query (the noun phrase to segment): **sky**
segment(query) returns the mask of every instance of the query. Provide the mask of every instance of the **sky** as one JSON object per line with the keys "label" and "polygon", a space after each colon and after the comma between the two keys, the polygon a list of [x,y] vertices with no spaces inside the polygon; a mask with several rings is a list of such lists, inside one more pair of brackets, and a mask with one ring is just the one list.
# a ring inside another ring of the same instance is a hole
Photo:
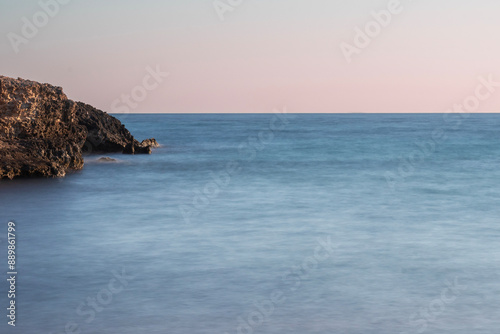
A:
{"label": "sky", "polygon": [[[34,0],[12,1],[0,0],[0,75],[23,78],[61,86],[69,98],[87,103],[108,112],[165,113],[261,113],[286,108],[288,112],[366,113],[370,112],[444,112],[474,97],[481,78],[500,83],[500,1],[496,0],[254,0]],[[492,86],[489,96],[470,106],[472,112],[500,112],[500,87]]]}

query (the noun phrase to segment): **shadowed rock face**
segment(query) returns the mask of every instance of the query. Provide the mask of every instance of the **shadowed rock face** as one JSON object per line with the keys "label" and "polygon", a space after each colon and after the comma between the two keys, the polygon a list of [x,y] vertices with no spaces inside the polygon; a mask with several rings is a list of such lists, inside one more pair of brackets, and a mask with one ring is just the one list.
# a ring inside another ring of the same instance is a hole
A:
{"label": "shadowed rock face", "polygon": [[69,169],[82,169],[84,164],[82,153],[87,152],[120,152],[133,154],[142,153],[151,153],[151,147],[156,147],[157,143],[154,139],[146,140],[139,144],[119,120],[86,104],[69,100],[60,87],[53,86],[22,79],[16,79],[0,76],[0,178],[8,178],[32,176],[64,176]]}

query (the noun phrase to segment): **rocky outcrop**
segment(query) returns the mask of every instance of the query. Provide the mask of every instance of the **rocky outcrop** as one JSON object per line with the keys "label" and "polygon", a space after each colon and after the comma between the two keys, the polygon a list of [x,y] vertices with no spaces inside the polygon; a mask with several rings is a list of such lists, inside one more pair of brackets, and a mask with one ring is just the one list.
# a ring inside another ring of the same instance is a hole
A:
{"label": "rocky outcrop", "polygon": [[64,176],[68,170],[75,170],[83,168],[84,162],[82,154],[86,152],[120,152],[132,154],[143,153],[151,153],[151,149],[159,144],[152,138],[139,143],[124,126],[120,121],[106,113],[86,104],[69,100],[60,87],[35,82],[21,79],[16,79],[0,76],[0,178],[8,178],[32,176]]}
{"label": "rocky outcrop", "polygon": [[147,139],[142,141],[140,144],[142,146],[149,146],[153,148],[157,148],[160,147],[159,143],[153,138],[149,139]]}

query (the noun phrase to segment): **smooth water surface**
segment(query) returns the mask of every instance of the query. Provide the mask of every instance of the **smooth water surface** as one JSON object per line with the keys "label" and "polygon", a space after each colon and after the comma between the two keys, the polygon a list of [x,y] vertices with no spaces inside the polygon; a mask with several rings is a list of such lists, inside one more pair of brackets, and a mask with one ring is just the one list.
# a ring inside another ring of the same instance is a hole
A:
{"label": "smooth water surface", "polygon": [[[257,115],[117,115],[138,139],[154,137],[163,145],[151,155],[106,154],[118,161],[104,164],[96,160],[103,155],[87,155],[85,168],[61,178],[0,181],[0,200],[2,272],[6,273],[6,224],[10,220],[17,222],[18,256],[18,316],[16,329],[7,326],[6,311],[1,311],[0,332],[30,334],[75,332],[107,334],[168,333],[324,333],[371,334],[415,333],[494,334],[500,329],[500,115],[472,115],[458,123],[458,116],[391,114],[329,115],[281,115]],[[7,283],[1,280],[0,309],[6,310]]]}

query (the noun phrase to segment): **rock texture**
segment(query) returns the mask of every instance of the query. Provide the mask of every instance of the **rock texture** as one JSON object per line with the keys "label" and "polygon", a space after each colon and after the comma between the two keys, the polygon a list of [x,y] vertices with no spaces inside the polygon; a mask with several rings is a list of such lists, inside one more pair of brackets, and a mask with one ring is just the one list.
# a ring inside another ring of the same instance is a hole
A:
{"label": "rock texture", "polygon": [[151,153],[151,147],[157,147],[158,143],[152,138],[139,143],[124,126],[120,121],[106,113],[86,104],[69,100],[60,87],[35,82],[21,79],[16,79],[0,76],[0,178],[28,177],[33,176],[64,176],[69,169],[77,170],[83,168],[84,162],[82,154],[86,152],[120,152],[132,154],[143,153]]}

